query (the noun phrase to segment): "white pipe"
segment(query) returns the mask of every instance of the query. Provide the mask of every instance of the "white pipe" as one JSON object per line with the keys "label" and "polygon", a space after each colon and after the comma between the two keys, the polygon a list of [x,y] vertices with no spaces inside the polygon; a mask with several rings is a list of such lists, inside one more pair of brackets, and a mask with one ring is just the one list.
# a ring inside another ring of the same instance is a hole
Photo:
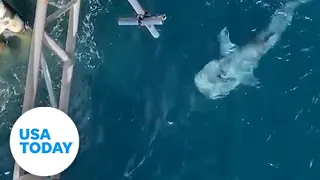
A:
{"label": "white pipe", "polygon": [[[149,17],[145,18],[141,21],[141,25],[143,26],[154,25],[163,25],[163,18],[160,16],[157,16],[153,17]],[[118,23],[120,25],[139,25],[138,20],[137,18],[119,18]]]}
{"label": "white pipe", "polygon": [[154,25],[150,25],[145,27],[147,27],[147,28],[154,38],[158,38],[160,35],[158,31],[157,30]]}
{"label": "white pipe", "polygon": [[67,36],[66,45],[66,51],[69,56],[70,54],[70,61],[65,62],[63,68],[63,70],[61,82],[61,88],[59,102],[59,109],[66,113],[68,113],[70,94],[72,79],[74,63],[75,54],[76,42],[78,27],[79,20],[80,6],[81,2],[78,0],[77,1],[74,5],[69,11],[69,20]]}
{"label": "white pipe", "polygon": [[70,56],[69,58],[68,54],[55,42],[45,31],[44,36],[44,44],[49,48],[58,56],[59,56],[62,61],[65,62],[70,60]]}
{"label": "white pipe", "polygon": [[[48,7],[47,1],[38,0],[37,2],[35,16],[34,25],[34,29],[32,37],[32,42],[30,50],[29,59],[28,69],[27,73],[25,91],[23,102],[22,114],[34,107],[35,99],[37,90],[38,80],[39,64],[40,64],[42,44],[43,39],[43,35],[45,26],[45,22],[47,10],[47,5]],[[13,180],[18,180],[25,172],[15,161],[14,171],[12,176]]]}
{"label": "white pipe", "polygon": [[53,21],[57,19],[60,16],[69,10],[77,1],[78,0],[73,0],[71,1],[67,4],[63,6],[63,7],[51,14],[46,18],[46,24],[48,24]]}
{"label": "white pipe", "polygon": [[44,57],[43,52],[41,55],[41,70],[42,68],[44,78],[48,93],[50,102],[52,107],[57,108],[57,104],[54,94],[52,82],[50,75],[50,73],[48,69],[47,63]]}
{"label": "white pipe", "polygon": [[145,12],[137,0],[128,0],[128,1],[136,12],[137,14],[144,15],[145,13]]}

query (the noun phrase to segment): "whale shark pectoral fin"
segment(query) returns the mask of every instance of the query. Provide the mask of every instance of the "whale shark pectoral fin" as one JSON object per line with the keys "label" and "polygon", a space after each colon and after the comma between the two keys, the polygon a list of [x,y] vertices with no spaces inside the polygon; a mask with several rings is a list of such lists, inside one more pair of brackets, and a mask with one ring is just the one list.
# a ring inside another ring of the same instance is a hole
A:
{"label": "whale shark pectoral fin", "polygon": [[242,84],[249,86],[255,86],[259,84],[260,83],[258,78],[254,77],[254,75],[252,74],[245,74],[247,75],[243,75],[242,80]]}
{"label": "whale shark pectoral fin", "polygon": [[224,28],[223,28],[220,32],[218,36],[218,38],[220,45],[220,52],[221,56],[225,56],[235,51],[235,50],[237,46],[237,45],[231,42],[229,37],[229,33],[226,27]]}

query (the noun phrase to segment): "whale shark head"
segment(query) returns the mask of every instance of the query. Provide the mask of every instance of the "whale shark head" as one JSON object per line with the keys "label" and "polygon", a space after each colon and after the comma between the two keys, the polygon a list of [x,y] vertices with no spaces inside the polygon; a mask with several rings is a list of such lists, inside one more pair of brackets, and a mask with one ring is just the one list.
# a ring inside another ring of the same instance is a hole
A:
{"label": "whale shark head", "polygon": [[215,99],[223,97],[227,95],[241,84],[245,85],[254,86],[259,83],[258,79],[254,77],[254,71],[258,66],[259,61],[279,40],[282,34],[291,23],[294,11],[298,6],[300,4],[306,2],[301,0],[299,1],[289,2],[275,12],[271,19],[271,21],[265,30],[260,33],[252,42],[244,46],[240,47],[230,41],[229,34],[227,28],[222,29],[218,36],[218,40],[220,44],[220,50],[221,60],[214,60],[205,65],[202,70],[195,75],[194,81],[196,86],[200,92],[211,99]]}
{"label": "whale shark head", "polygon": [[230,91],[234,89],[239,85],[240,81],[235,77],[230,76],[230,74],[226,74],[224,70],[220,68],[220,65],[218,61],[214,60],[205,65],[205,66],[201,71],[197,73],[194,79],[195,83],[198,88],[200,92],[211,99],[216,99],[221,98],[229,94]]}

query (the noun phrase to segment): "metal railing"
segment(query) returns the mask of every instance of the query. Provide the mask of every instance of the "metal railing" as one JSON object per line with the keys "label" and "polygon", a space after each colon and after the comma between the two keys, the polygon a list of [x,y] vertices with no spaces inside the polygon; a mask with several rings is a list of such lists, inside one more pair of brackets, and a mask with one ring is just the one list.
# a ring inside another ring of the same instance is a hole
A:
{"label": "metal railing", "polygon": [[[53,107],[57,106],[56,100],[53,93],[50,75],[42,52],[42,45],[44,44],[50,48],[55,54],[59,56],[64,63],[63,66],[60,95],[58,108],[68,114],[69,99],[74,63],[74,58],[79,17],[80,5],[80,0],[72,0],[64,6],[47,17],[47,10],[48,4],[47,0],[37,0],[35,19],[33,27],[32,42],[30,50],[28,69],[25,90],[22,113],[26,112],[34,107],[37,90],[39,68],[41,62],[41,67],[44,72],[44,77],[49,94],[50,103]],[[60,16],[69,11],[69,20],[68,24],[66,46],[64,51],[45,31],[45,26],[56,19]],[[15,163],[13,175],[13,180],[32,180],[49,179],[44,177],[38,177],[28,174],[16,163]],[[50,179],[60,179],[60,174],[50,177]]]}

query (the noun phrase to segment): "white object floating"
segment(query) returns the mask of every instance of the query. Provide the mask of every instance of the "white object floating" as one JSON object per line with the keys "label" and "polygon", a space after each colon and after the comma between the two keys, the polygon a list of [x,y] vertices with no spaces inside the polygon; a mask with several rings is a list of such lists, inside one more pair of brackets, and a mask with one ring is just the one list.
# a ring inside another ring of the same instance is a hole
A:
{"label": "white object floating", "polygon": [[[157,16],[153,17],[148,17],[141,20],[141,26],[158,25],[163,25],[163,17],[161,16]],[[139,20],[136,18],[119,18],[118,23],[120,25],[139,25]]]}
{"label": "white object floating", "polygon": [[143,8],[141,6],[137,0],[128,0],[128,1],[136,12],[138,14],[145,14],[145,12]]}
{"label": "white object floating", "polygon": [[147,28],[154,38],[158,38],[160,35],[158,31],[157,30],[154,25],[149,25],[151,26],[146,26]]}
{"label": "white object floating", "polygon": [[166,19],[165,15],[153,16],[147,16],[146,12],[145,11],[141,6],[137,0],[128,0],[128,1],[131,5],[135,11],[137,15],[137,17],[133,18],[119,18],[118,23],[118,25],[133,26],[133,25],[140,26],[145,26],[154,38],[158,38],[160,35],[158,31],[155,27],[155,25],[163,25],[165,19]]}

